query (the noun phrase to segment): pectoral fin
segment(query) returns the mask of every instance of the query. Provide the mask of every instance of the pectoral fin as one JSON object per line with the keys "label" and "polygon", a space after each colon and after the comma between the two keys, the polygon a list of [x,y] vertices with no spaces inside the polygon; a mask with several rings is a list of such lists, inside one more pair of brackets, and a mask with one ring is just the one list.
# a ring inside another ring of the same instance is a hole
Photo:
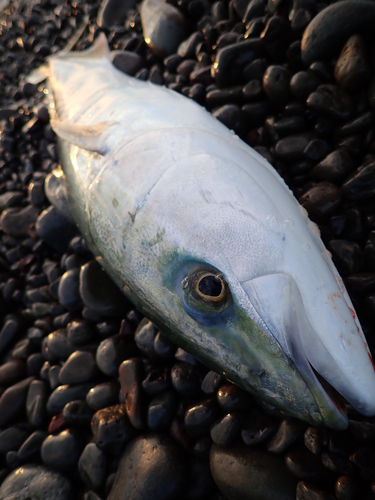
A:
{"label": "pectoral fin", "polygon": [[74,222],[74,219],[71,213],[68,202],[67,195],[65,180],[64,174],[61,168],[57,168],[52,171],[45,179],[45,193],[47,197],[50,202],[63,217],[72,222]]}
{"label": "pectoral fin", "polygon": [[57,119],[52,119],[51,124],[52,128],[59,138],[64,140],[82,149],[104,155],[107,150],[106,144],[110,129],[118,123],[113,121],[109,122],[103,122],[91,125],[72,123],[61,121]]}

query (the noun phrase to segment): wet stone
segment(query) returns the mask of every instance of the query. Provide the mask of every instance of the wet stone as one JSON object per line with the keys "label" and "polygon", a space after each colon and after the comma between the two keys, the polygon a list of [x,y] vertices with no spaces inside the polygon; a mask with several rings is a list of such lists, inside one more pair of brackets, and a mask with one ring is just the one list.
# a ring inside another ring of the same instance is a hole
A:
{"label": "wet stone", "polygon": [[21,324],[16,317],[6,320],[3,326],[0,331],[0,353],[4,352],[7,347],[15,341],[20,330]]}
{"label": "wet stone", "polygon": [[275,432],[277,424],[275,420],[271,417],[264,414],[255,409],[253,409],[245,414],[244,422],[242,426],[241,435],[242,439],[245,444],[249,446],[256,445],[260,443],[264,442]]}
{"label": "wet stone", "polygon": [[283,66],[272,65],[267,68],[264,74],[263,79],[263,87],[264,91],[271,101],[278,105],[285,104],[288,100],[290,96],[289,86],[290,82],[291,76],[290,72]]}
{"label": "wet stone", "polygon": [[328,444],[328,432],[326,429],[315,427],[310,427],[305,431],[304,438],[304,443],[307,449],[311,451],[314,455],[320,455],[327,446]]}
{"label": "wet stone", "polygon": [[314,485],[309,483],[301,482],[298,483],[296,493],[296,500],[334,500],[333,496],[325,492]]}
{"label": "wet stone", "polygon": [[321,182],[312,187],[304,194],[299,198],[299,202],[307,211],[311,219],[314,220],[320,221],[334,214],[341,204],[341,196],[340,189],[336,186],[328,182]]}
{"label": "wet stone", "polygon": [[79,346],[87,343],[93,340],[94,334],[93,330],[89,322],[83,319],[78,319],[68,323],[66,330],[67,332],[67,336],[72,345]]}
{"label": "wet stone", "polygon": [[145,62],[143,58],[137,53],[125,50],[123,51],[116,51],[113,58],[112,62],[115,67],[124,73],[133,76],[144,66]]}
{"label": "wet stone", "polygon": [[20,359],[13,359],[3,364],[0,367],[0,386],[7,386],[12,385],[26,377],[27,369],[25,362]]}
{"label": "wet stone", "polygon": [[13,426],[6,429],[0,432],[0,454],[4,455],[12,450],[18,450],[22,444],[28,436],[28,432],[20,427]]}
{"label": "wet stone", "polygon": [[375,193],[375,163],[371,163],[368,165],[360,168],[346,181],[342,187],[343,196],[349,200],[359,200],[372,197]]}
{"label": "wet stone", "polygon": [[17,455],[21,463],[23,463],[33,459],[39,455],[41,448],[42,444],[48,435],[45,431],[37,430],[30,435],[23,443],[19,449]]}
{"label": "wet stone", "polygon": [[211,114],[215,117],[230,129],[234,131],[238,135],[243,136],[246,131],[246,116],[239,106],[232,104],[227,104],[217,109]]}
{"label": "wet stone", "polygon": [[355,91],[363,87],[369,80],[371,74],[365,51],[365,46],[362,37],[357,34],[351,36],[345,44],[336,63],[335,70],[335,78],[338,84],[346,90],[351,91]]}
{"label": "wet stone", "polygon": [[35,222],[39,214],[39,209],[31,205],[29,205],[22,209],[16,208],[10,208],[3,211],[0,217],[0,224],[3,231],[7,234],[11,236],[18,237],[28,236],[28,230]]}
{"label": "wet stone", "polygon": [[280,140],[276,143],[275,148],[275,152],[278,157],[283,160],[288,161],[298,160],[303,158],[305,149],[307,148],[309,144],[311,139],[311,135],[307,133],[301,133],[303,134],[291,135]]}
{"label": "wet stone", "polygon": [[42,343],[42,353],[45,358],[49,361],[61,360],[65,360],[75,351],[75,347],[70,342],[66,334],[66,329],[59,329],[45,337]]}
{"label": "wet stone", "polygon": [[291,134],[295,134],[302,131],[306,129],[307,126],[306,121],[302,116],[289,116],[282,118],[277,121],[273,124],[273,128],[276,133],[282,136]]}
{"label": "wet stone", "polygon": [[202,391],[206,394],[208,395],[212,395],[216,393],[216,392],[225,380],[224,376],[220,375],[213,371],[209,371],[206,375],[203,380],[201,386]]}
{"label": "wet stone", "polygon": [[172,357],[175,353],[176,349],[176,345],[167,337],[161,332],[159,331],[156,335],[154,339],[154,350],[157,355],[163,358],[167,358]]}
{"label": "wet stone", "polygon": [[86,396],[86,401],[89,406],[93,411],[97,411],[108,406],[114,405],[118,402],[118,398],[120,387],[119,383],[116,381],[112,381],[110,382],[105,382],[92,387]]}
{"label": "wet stone", "polygon": [[125,297],[104,270],[100,266],[97,261],[93,260],[84,265],[81,269],[79,291],[83,302],[85,306],[95,311],[99,314],[105,316],[117,316],[125,313],[128,308],[128,303]]}
{"label": "wet stone", "polygon": [[48,377],[51,389],[53,390],[57,388],[61,383],[60,382],[59,375],[61,370],[61,366],[59,365],[55,365],[51,366],[49,371],[48,373]]}
{"label": "wet stone", "polygon": [[212,441],[218,445],[225,446],[229,445],[235,440],[239,433],[242,425],[243,417],[240,413],[233,412],[224,416],[215,422],[212,426],[210,432],[211,437]]}
{"label": "wet stone", "polygon": [[210,428],[219,415],[220,411],[215,398],[211,398],[191,407],[186,411],[184,419],[185,427],[188,434],[195,439],[203,436],[209,433]]}
{"label": "wet stone", "polygon": [[281,454],[286,450],[303,435],[306,429],[306,424],[300,420],[294,419],[284,420],[280,424],[278,429],[274,435],[267,444],[267,448],[269,452],[277,454]]}
{"label": "wet stone", "polygon": [[246,392],[240,388],[228,382],[221,385],[221,386],[217,393],[217,400],[219,404],[223,411],[230,413],[231,412],[248,408],[251,404],[251,396]]}
{"label": "wet stone", "polygon": [[335,487],[335,495],[338,500],[355,500],[358,498],[363,498],[364,496],[363,487],[359,479],[346,475],[340,477],[336,480]]}
{"label": "wet stone", "polygon": [[59,380],[61,384],[77,384],[88,381],[94,378],[98,371],[96,365],[95,359],[92,353],[83,351],[75,351],[66,361],[60,371],[59,376]]}
{"label": "wet stone", "polygon": [[121,451],[126,443],[130,441],[135,434],[135,430],[130,423],[126,412],[125,405],[121,404],[122,405],[116,405],[97,411],[94,415],[91,421],[91,429],[94,437],[94,441],[98,448],[104,451]]}
{"label": "wet stone", "polygon": [[27,418],[29,422],[34,428],[38,428],[42,427],[45,423],[46,419],[46,404],[48,396],[48,391],[47,386],[45,382],[41,380],[33,380],[30,385],[28,390],[26,402],[26,406]]}
{"label": "wet stone", "polygon": [[265,119],[272,114],[273,110],[272,103],[268,100],[264,100],[259,102],[245,104],[241,109],[245,112],[247,120],[248,126],[251,127],[261,126]]}
{"label": "wet stone", "polygon": [[159,0],[148,0],[143,2],[140,11],[142,25],[144,37],[153,53],[162,58],[175,53],[181,42],[186,39],[186,21],[182,13],[177,9],[171,5]]}
{"label": "wet stone", "polygon": [[312,453],[304,447],[297,447],[288,452],[285,456],[285,462],[288,469],[294,476],[300,480],[320,484],[328,480],[330,476],[327,470],[323,465],[320,458]]}
{"label": "wet stone", "polygon": [[84,426],[90,424],[93,414],[93,412],[86,402],[81,400],[76,400],[68,403],[63,407],[62,415],[64,419],[68,426]]}
{"label": "wet stone", "polygon": [[58,288],[58,299],[61,304],[69,311],[75,311],[80,309],[83,305],[79,291],[79,279],[80,269],[73,269],[64,273],[62,277],[60,278]]}
{"label": "wet stone", "polygon": [[93,443],[88,443],[84,449],[79,459],[78,468],[81,478],[89,488],[96,490],[102,486],[106,478],[106,470],[107,460],[105,454]]}
{"label": "wet stone", "polygon": [[170,390],[155,396],[150,402],[147,414],[147,425],[151,431],[166,431],[169,427],[174,416],[175,411],[177,407],[178,398],[174,391]]}
{"label": "wet stone", "polygon": [[186,464],[185,459],[179,447],[167,435],[149,434],[145,436],[140,436],[133,440],[126,448],[121,459],[113,487],[107,500],[134,500],[144,498],[151,500],[167,500],[179,497],[186,485]]}
{"label": "wet stone", "polygon": [[77,227],[62,216],[57,211],[52,205],[40,214],[36,222],[36,230],[39,237],[58,252],[63,252],[67,250],[70,241],[77,233]]}
{"label": "wet stone", "polygon": [[100,343],[96,353],[96,363],[99,369],[105,374],[109,376],[113,376],[117,374],[120,365],[122,361],[135,355],[136,351],[134,343],[131,338],[126,338],[121,335],[114,335]]}
{"label": "wet stone", "polygon": [[143,373],[143,363],[141,358],[132,358],[121,363],[119,370],[119,379],[121,386],[121,391],[124,398],[126,410],[130,421],[136,429],[142,429],[145,425],[145,400],[141,385]]}
{"label": "wet stone", "polygon": [[243,75],[246,81],[250,81],[255,80],[262,81],[264,73],[267,68],[268,64],[266,60],[264,59],[256,59],[250,63],[246,65],[243,71]]}
{"label": "wet stone", "polygon": [[355,468],[346,456],[328,452],[323,452],[321,456],[322,463],[326,468],[335,473],[340,474],[352,474]]}
{"label": "wet stone", "polygon": [[363,113],[359,116],[349,122],[345,124],[336,131],[336,134],[340,136],[347,136],[365,131],[373,124],[374,120],[374,114],[371,110],[367,112]]}
{"label": "wet stone", "polygon": [[203,41],[203,37],[202,33],[197,31],[197,32],[192,33],[189,37],[180,44],[178,48],[177,53],[179,55],[183,58],[186,59],[194,57],[197,45],[201,42]]}
{"label": "wet stone", "polygon": [[56,388],[51,394],[48,400],[47,405],[47,410],[51,415],[55,415],[61,413],[65,405],[72,401],[79,399],[84,399],[89,391],[92,387],[92,383],[85,383],[87,384],[73,385],[75,386],[66,385],[62,385]]}
{"label": "wet stone", "polygon": [[222,493],[230,500],[251,500],[255,499],[260,500],[295,500],[296,481],[288,471],[282,457],[275,456],[260,449],[247,447],[243,444],[237,444],[226,448],[213,444],[210,457],[211,472],[216,483]]}
{"label": "wet stone", "polygon": [[39,465],[26,465],[13,471],[9,475],[3,482],[0,488],[0,497],[2,500],[9,499],[34,498],[38,500],[71,500],[74,494],[72,485],[69,479],[68,479],[60,473]]}
{"label": "wet stone", "polygon": [[214,89],[207,92],[206,97],[206,103],[207,107],[212,108],[223,105],[228,104],[236,104],[241,103],[243,93],[242,90],[242,86],[238,85],[224,89]]}
{"label": "wet stone", "polygon": [[171,378],[172,384],[176,391],[183,396],[190,397],[194,397],[200,394],[200,387],[204,376],[204,372],[200,366],[194,366],[188,363],[178,362],[172,367],[171,372]]}
{"label": "wet stone", "polygon": [[303,153],[304,157],[309,160],[314,161],[319,161],[326,157],[329,152],[330,152],[332,148],[326,140],[319,138],[313,138],[309,143],[305,149]]}
{"label": "wet stone", "polygon": [[318,165],[316,165],[310,172],[311,176],[319,180],[333,182],[338,182],[345,178],[354,168],[354,163],[351,157],[345,149],[338,149],[327,155]]}
{"label": "wet stone", "polygon": [[353,104],[351,99],[345,91],[339,87],[331,84],[322,84],[314,92],[310,94],[306,102],[307,102],[308,107],[321,114],[335,119],[343,120],[347,119],[351,116],[353,109]]}
{"label": "wet stone", "polygon": [[332,251],[333,260],[336,265],[342,273],[343,275],[352,274],[358,272],[362,270],[363,260],[363,252],[358,244],[347,240],[332,240],[329,246],[331,253]]}
{"label": "wet stone", "polygon": [[[261,100],[262,97],[264,97],[263,88],[262,83],[258,80],[250,80],[242,89],[242,95],[245,102],[252,102]],[[208,99],[208,94],[207,97]]]}
{"label": "wet stone", "polygon": [[61,413],[60,414],[53,416],[48,426],[48,434],[57,434],[66,429],[67,428],[67,424],[64,419]]}
{"label": "wet stone", "polygon": [[167,367],[155,367],[147,372],[146,376],[142,382],[142,388],[149,396],[153,396],[162,393],[162,392],[171,388],[171,384],[169,370]]}
{"label": "wet stone", "polygon": [[82,450],[82,443],[77,433],[69,429],[67,429],[56,435],[51,435],[46,438],[42,445],[41,452],[41,457],[45,465],[58,470],[65,470],[71,468],[77,463]]}
{"label": "wet stone", "polygon": [[28,391],[30,383],[33,381],[33,377],[29,377],[11,386],[5,390],[2,394],[0,398],[0,428],[11,422],[21,414],[25,412],[25,405]]}

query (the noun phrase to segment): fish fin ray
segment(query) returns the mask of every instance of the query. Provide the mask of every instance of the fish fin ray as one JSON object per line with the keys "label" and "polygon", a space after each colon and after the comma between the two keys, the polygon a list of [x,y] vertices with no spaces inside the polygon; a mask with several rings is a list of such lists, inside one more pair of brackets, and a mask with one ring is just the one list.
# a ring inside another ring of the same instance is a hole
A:
{"label": "fish fin ray", "polygon": [[87,49],[83,51],[68,51],[64,50],[52,58],[56,57],[58,59],[109,59],[110,55],[110,51],[108,45],[106,37],[104,33],[100,33],[98,37],[95,41],[93,45]]}
{"label": "fish fin ray", "polygon": [[46,196],[50,202],[56,209],[59,213],[69,221],[74,223],[74,219],[69,207],[66,183],[64,173],[60,167],[55,169],[46,177],[45,182],[45,192]]}
{"label": "fish fin ray", "polygon": [[102,122],[91,125],[65,122],[57,119],[53,119],[50,121],[52,128],[59,138],[64,140],[80,148],[103,155],[105,154],[107,149],[106,144],[109,131],[117,122],[114,121]]}

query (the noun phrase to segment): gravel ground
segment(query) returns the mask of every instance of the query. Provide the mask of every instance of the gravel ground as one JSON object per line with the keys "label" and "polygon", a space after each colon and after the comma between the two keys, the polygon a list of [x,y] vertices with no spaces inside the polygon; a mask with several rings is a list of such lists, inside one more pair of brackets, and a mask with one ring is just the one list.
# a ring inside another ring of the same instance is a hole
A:
{"label": "gravel ground", "polygon": [[[229,500],[265,499],[338,500],[375,499],[375,419],[362,417],[348,406],[350,424],[346,432],[313,427],[267,407],[210,370],[173,344],[126,301],[96,263],[76,229],[50,206],[44,192],[44,178],[58,163],[55,136],[49,124],[45,83],[26,83],[25,77],[42,64],[46,56],[61,50],[81,26],[85,30],[75,49],[87,48],[100,31],[104,31],[115,54],[114,65],[137,78],[163,84],[199,102],[269,160],[280,173],[321,231],[322,237],[344,279],[370,345],[374,348],[375,280],[375,80],[373,76],[375,3],[369,0],[346,0],[339,2],[260,0],[221,0],[211,4],[208,0],[180,0],[156,5],[160,17],[152,13],[152,2],[144,2],[142,21],[137,3],[128,1],[119,6],[109,0],[103,10],[97,2],[13,1],[0,14],[0,288],[0,500],[196,499]],[[151,33],[149,17],[157,18],[157,29]]]}

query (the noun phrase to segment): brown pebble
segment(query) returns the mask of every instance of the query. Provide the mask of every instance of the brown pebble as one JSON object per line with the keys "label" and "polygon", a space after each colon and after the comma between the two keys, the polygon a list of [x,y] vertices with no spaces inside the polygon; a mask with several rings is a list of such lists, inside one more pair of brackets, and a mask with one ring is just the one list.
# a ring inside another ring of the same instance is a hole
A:
{"label": "brown pebble", "polygon": [[130,421],[135,428],[142,429],[145,427],[145,407],[143,393],[141,383],[142,383],[143,365],[141,358],[132,358],[123,362],[122,363],[119,368],[119,378],[121,386],[121,390],[124,397],[126,410]]}
{"label": "brown pebble", "polygon": [[370,69],[366,57],[364,44],[361,35],[352,35],[344,46],[338,59],[336,64],[334,73],[337,83],[346,90],[355,91],[361,88],[369,81],[370,75]]}
{"label": "brown pebble", "polygon": [[299,202],[307,211],[311,219],[321,221],[334,214],[340,205],[341,199],[340,189],[332,183],[326,182],[322,182],[315,185],[299,198]]}

